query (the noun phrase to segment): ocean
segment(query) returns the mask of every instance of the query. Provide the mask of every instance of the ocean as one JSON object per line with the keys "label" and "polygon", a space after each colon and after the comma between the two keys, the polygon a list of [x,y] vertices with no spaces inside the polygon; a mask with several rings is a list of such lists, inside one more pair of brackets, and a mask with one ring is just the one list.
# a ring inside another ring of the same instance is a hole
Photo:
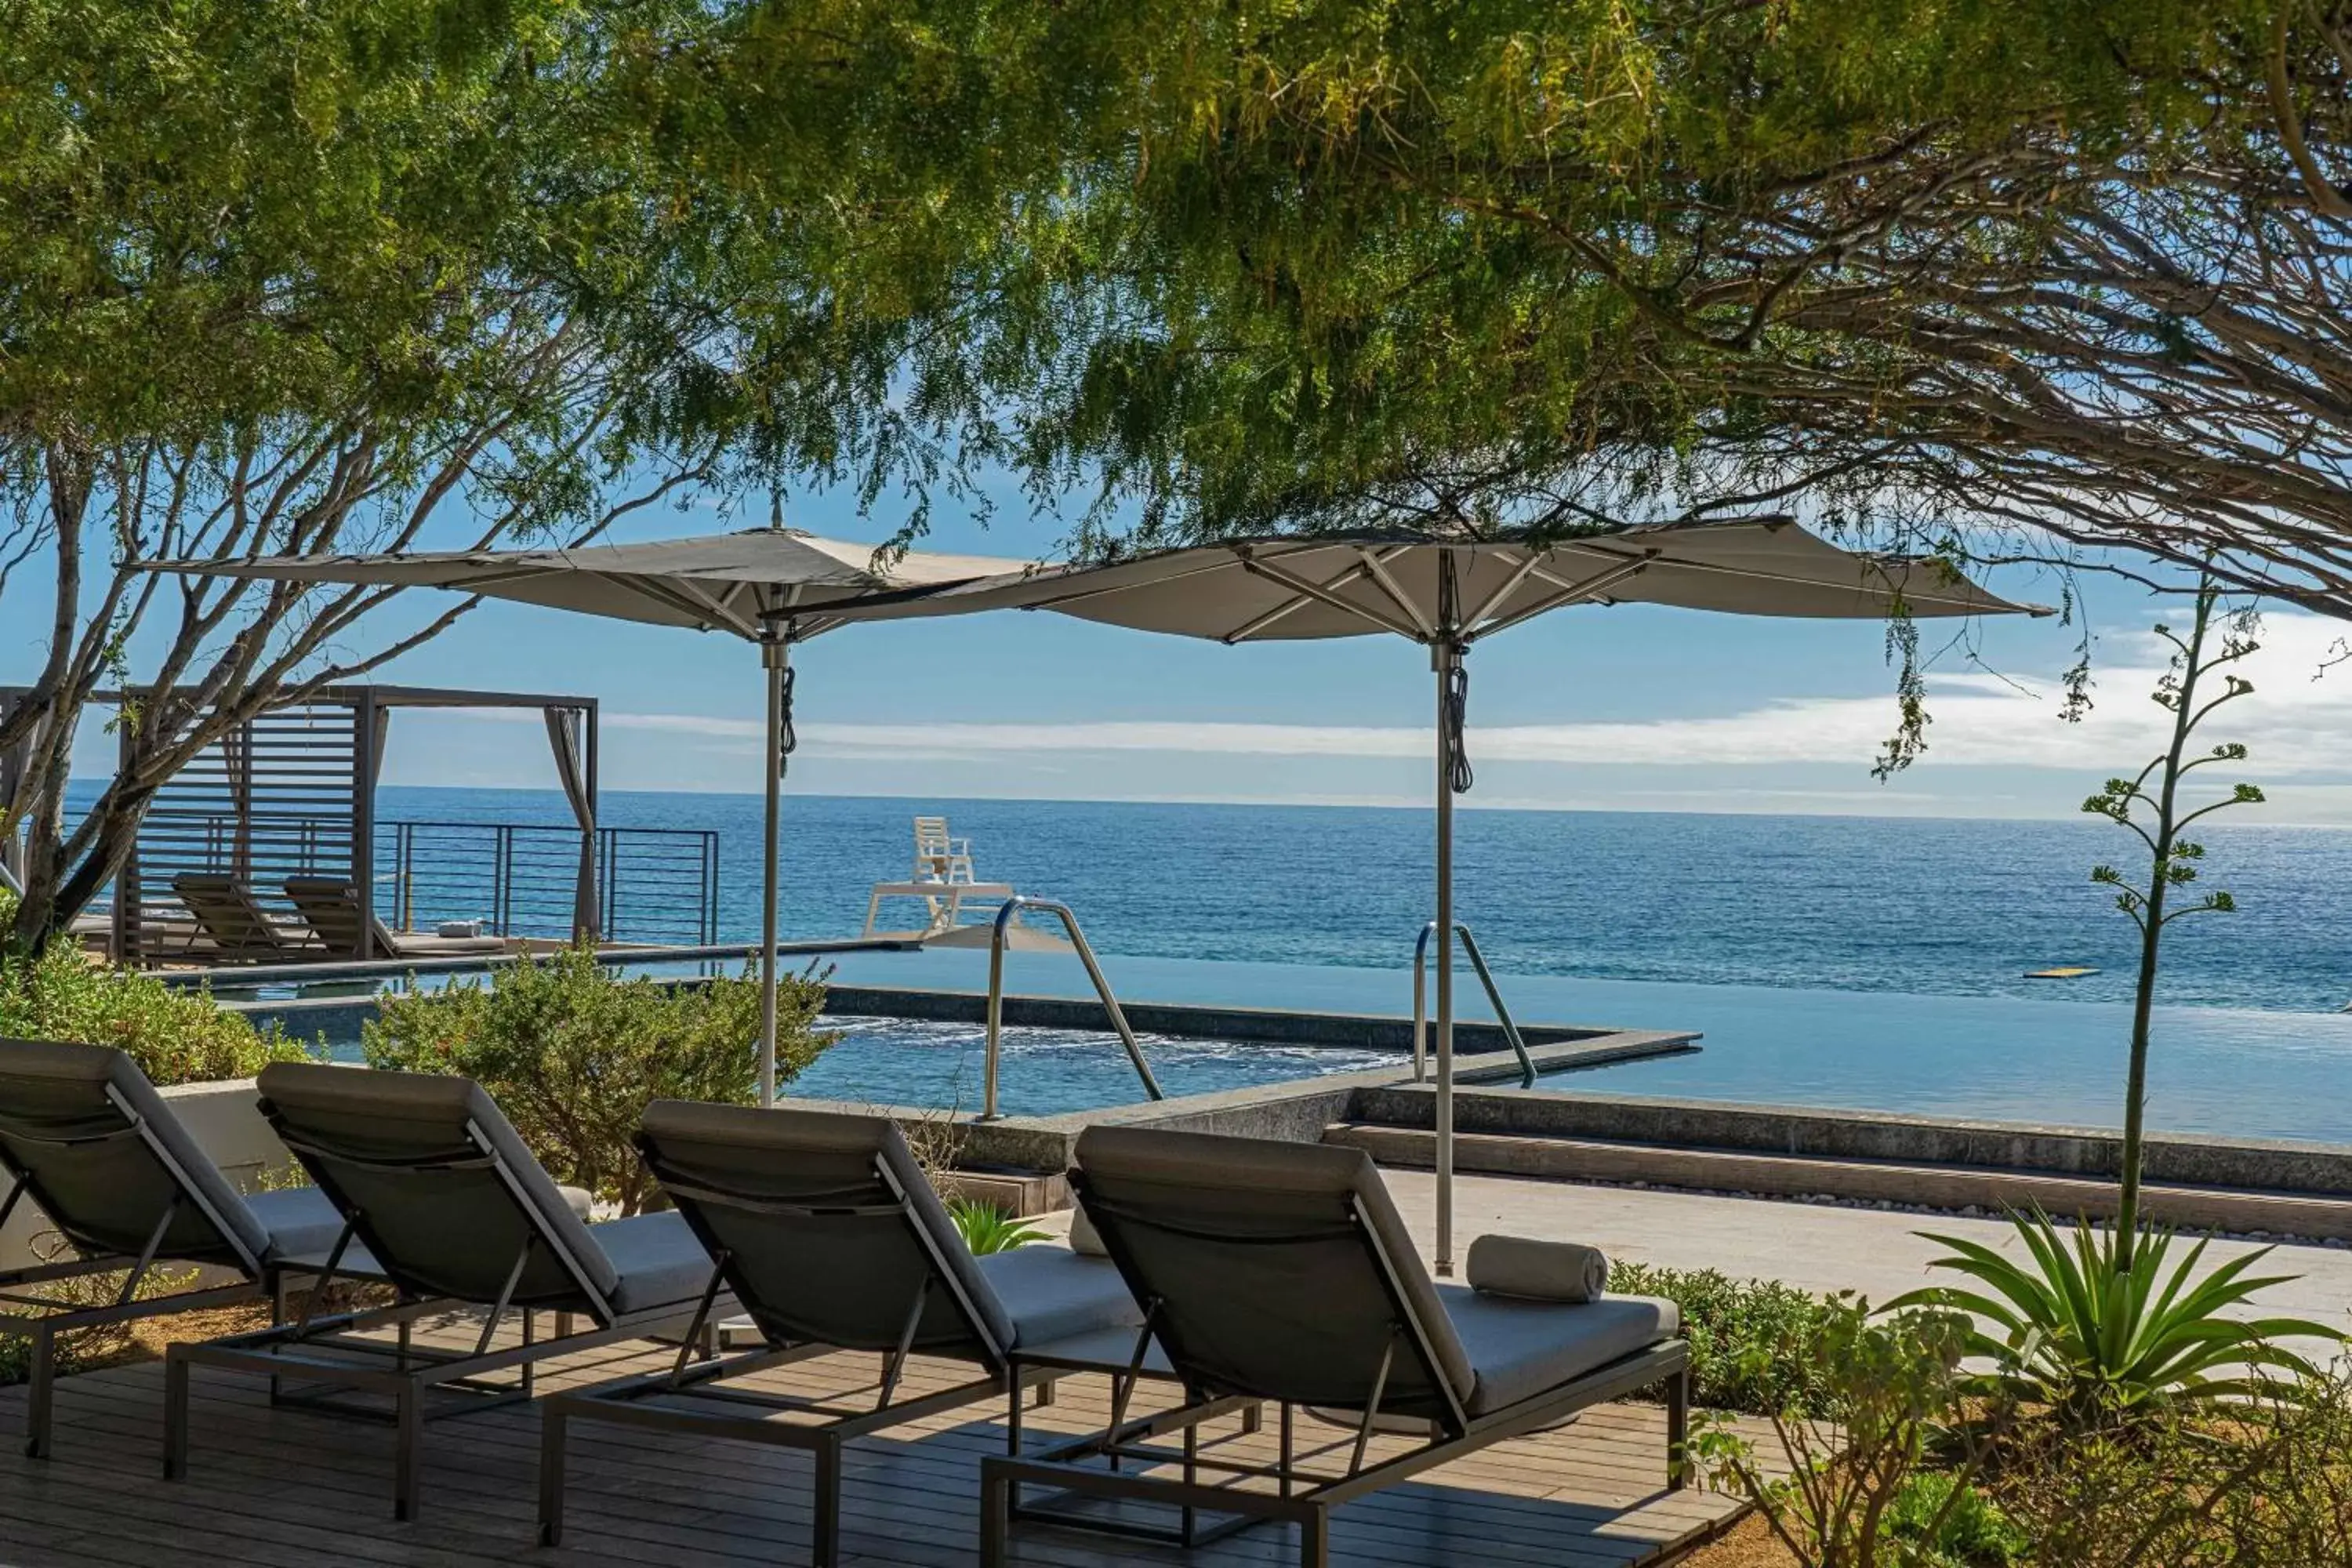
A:
{"label": "ocean", "polygon": [[[2118,1123],[2135,932],[2088,873],[2103,858],[2128,866],[2129,835],[2105,823],[1465,810],[1456,814],[1456,900],[1520,1020],[1702,1030],[1702,1053],[1563,1079],[1580,1089],[2105,1126]],[[907,874],[912,815],[943,813],[972,846],[979,875],[1072,904],[1123,997],[1409,1012],[1412,946],[1429,909],[1433,856],[1428,813],[1375,808],[789,796],[785,804],[783,931],[791,937],[850,936],[862,922],[869,883]],[[2230,825],[2210,831],[2203,888],[2230,889],[2241,908],[2182,921],[2168,939],[2151,1085],[2151,1124],[2179,1131],[2352,1142],[2352,833]],[[716,829],[719,836],[721,937],[757,937],[760,801],[751,796],[608,793],[608,824]],[[383,816],[561,823],[567,814],[554,793],[386,787]],[[843,959],[842,977],[883,984],[983,985],[983,954],[939,952]],[[1022,954],[1012,960],[1014,989],[1085,994],[1074,962]],[[2024,979],[2026,970],[2064,964],[2099,972],[2064,983]],[[1465,1016],[1487,1011],[1465,968],[1458,986]]]}

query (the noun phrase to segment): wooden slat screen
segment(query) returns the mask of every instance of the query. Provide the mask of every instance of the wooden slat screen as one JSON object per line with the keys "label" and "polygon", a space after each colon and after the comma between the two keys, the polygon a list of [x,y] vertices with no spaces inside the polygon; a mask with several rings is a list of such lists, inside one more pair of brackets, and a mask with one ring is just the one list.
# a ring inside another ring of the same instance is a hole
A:
{"label": "wooden slat screen", "polygon": [[[148,963],[296,956],[317,944],[283,890],[288,877],[353,875],[359,713],[350,705],[322,704],[282,709],[261,716],[200,753],[159,792],[141,827],[132,858],[118,883],[118,936],[125,961]],[[247,897],[265,918],[266,924],[236,918]],[[200,920],[190,904],[208,900],[216,908],[210,920]]]}

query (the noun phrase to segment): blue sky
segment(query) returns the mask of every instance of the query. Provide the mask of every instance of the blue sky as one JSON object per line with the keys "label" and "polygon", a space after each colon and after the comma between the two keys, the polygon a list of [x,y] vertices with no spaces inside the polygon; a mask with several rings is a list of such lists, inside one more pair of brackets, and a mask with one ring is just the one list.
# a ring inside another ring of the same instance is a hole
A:
{"label": "blue sky", "polygon": [[[1873,781],[1869,764],[1895,716],[1881,624],[1772,621],[1629,606],[1556,612],[1481,645],[1473,658],[1470,751],[1479,782],[1465,805],[1997,816],[2068,816],[2107,773],[2137,765],[2156,742],[2147,601],[2137,590],[2093,583],[2086,608],[2096,641],[2100,706],[2086,725],[2060,724],[2053,684],[2079,633],[2054,621],[1991,620],[1934,666],[1928,757],[1890,784]],[[1225,647],[1034,614],[845,628],[802,649],[793,787],[827,794],[1425,804],[1433,689],[1424,652],[1393,638]],[[379,677],[404,683],[593,694],[604,703],[604,784],[611,789],[749,791],[756,788],[760,670],[737,640],[491,604]],[[2273,790],[2270,821],[2352,822],[2352,668],[2315,679],[2339,636],[2336,623],[2273,615],[2257,686],[2228,734],[2255,746],[2252,775]],[[390,783],[549,786],[544,744],[515,715],[405,714],[386,759]],[[930,545],[1020,557],[1050,553],[1064,526],[1008,499],[988,528],[942,506]],[[15,585],[0,623],[0,682],[28,678],[42,654],[36,581]],[[881,539],[896,521],[887,503],[865,521],[845,495],[817,493],[787,500],[789,523],[847,538]],[[717,531],[744,523],[701,504],[639,519],[624,538]],[[1995,581],[2013,596],[2054,601],[2056,583],[2022,574]]]}

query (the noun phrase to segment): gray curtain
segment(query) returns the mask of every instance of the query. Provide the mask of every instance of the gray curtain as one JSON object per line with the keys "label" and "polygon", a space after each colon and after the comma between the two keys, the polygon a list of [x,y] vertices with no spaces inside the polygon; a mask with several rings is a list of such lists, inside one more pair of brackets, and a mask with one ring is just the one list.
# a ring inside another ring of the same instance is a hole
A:
{"label": "gray curtain", "polygon": [[583,714],[581,710],[549,708],[543,714],[560,779],[583,835],[575,891],[574,940],[599,940],[600,902],[597,885],[596,822],[593,804],[589,790],[582,733]]}

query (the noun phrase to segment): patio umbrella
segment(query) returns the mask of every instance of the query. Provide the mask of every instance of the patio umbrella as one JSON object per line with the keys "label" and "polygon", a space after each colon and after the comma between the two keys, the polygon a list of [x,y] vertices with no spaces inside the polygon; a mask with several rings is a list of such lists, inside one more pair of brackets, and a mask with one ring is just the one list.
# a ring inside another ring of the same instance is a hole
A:
{"label": "patio umbrella", "polygon": [[1435,1093],[1438,1269],[1453,1268],[1453,797],[1472,784],[1463,742],[1467,695],[1466,651],[1476,642],[1549,611],[1574,605],[1643,603],[1748,615],[1827,618],[1941,617],[2011,613],[2025,608],[1994,596],[1942,563],[1847,551],[1780,517],[1728,521],[1648,526],[1552,541],[1507,534],[1475,539],[1382,531],[1240,540],[1163,552],[1095,566],[1032,567],[1014,579],[952,586],[883,614],[930,615],[988,607],[1042,608],[1119,626],[1235,643],[1389,633],[1428,646],[1437,680]]}
{"label": "patio umbrella", "polygon": [[781,782],[793,741],[791,651],[797,643],[859,619],[872,607],[940,586],[1017,573],[1024,563],[1011,559],[910,551],[879,562],[874,546],[772,526],[727,534],[642,542],[537,550],[337,555],[143,563],[146,569],[189,574],[280,581],[434,587],[620,619],[731,634],[759,647],[766,671],[760,1102],[771,1105],[774,1098]]}

